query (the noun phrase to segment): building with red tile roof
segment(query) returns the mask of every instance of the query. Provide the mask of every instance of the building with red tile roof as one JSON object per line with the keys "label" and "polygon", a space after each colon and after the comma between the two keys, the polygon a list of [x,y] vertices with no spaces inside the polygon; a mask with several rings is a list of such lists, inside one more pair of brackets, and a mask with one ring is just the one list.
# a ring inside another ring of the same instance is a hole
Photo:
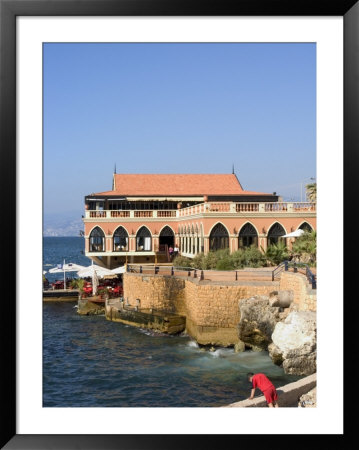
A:
{"label": "building with red tile roof", "polygon": [[239,248],[254,245],[262,249],[273,243],[286,239],[287,245],[291,245],[291,239],[282,237],[299,228],[316,229],[316,209],[314,203],[282,202],[278,194],[249,191],[244,190],[236,175],[232,174],[120,174],[114,173],[112,183],[112,190],[89,194],[85,198],[85,214],[84,221],[85,229],[86,255],[97,263],[110,268],[116,267],[126,262],[145,264],[168,259],[168,247],[178,246],[181,255],[192,257],[201,252],[205,253],[222,248],[227,248],[232,252]]}

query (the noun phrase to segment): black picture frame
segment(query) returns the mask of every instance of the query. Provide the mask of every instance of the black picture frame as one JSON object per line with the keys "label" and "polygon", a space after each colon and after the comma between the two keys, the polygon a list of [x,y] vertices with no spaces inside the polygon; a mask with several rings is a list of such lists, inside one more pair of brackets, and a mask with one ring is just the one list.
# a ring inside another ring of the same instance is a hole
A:
{"label": "black picture frame", "polygon": [[[21,16],[342,16],[344,20],[344,180],[345,235],[355,236],[355,203],[354,195],[358,168],[359,124],[359,0],[338,0],[331,2],[320,0],[239,0],[235,1],[161,0],[0,0],[0,68],[1,72],[0,109],[0,183],[3,200],[2,211],[6,212],[6,220],[2,220],[3,236],[3,257],[1,263],[1,275],[6,281],[2,291],[1,358],[2,370],[1,406],[2,410],[1,437],[1,448],[14,449],[152,449],[198,448],[204,444],[208,449],[228,445],[265,444],[269,438],[276,440],[275,447],[287,446],[293,435],[288,439],[278,439],[276,435],[251,435],[241,434],[225,435],[115,435],[16,435],[16,223],[16,17]],[[346,327],[350,330],[355,330],[353,303],[345,308]],[[353,430],[354,420],[354,415],[345,422],[345,435],[330,435],[332,443],[347,436]],[[344,273],[344,285],[346,290],[350,280],[355,279],[354,269],[349,268]],[[307,445],[308,435],[295,435],[295,443]],[[348,255],[352,248],[348,238],[344,243],[344,255]],[[350,348],[345,346],[344,354],[348,365],[354,358],[349,356]],[[284,431],[279,425],[278,434]]]}

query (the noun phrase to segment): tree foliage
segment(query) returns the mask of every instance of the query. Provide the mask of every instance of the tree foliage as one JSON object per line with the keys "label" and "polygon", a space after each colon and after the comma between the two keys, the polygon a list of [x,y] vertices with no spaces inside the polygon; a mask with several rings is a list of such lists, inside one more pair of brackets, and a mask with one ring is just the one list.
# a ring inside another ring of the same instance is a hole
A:
{"label": "tree foliage", "polygon": [[273,265],[277,265],[286,260],[288,260],[290,254],[288,249],[283,241],[279,241],[277,244],[273,244],[268,246],[264,253],[264,256],[268,265],[270,266]]}
{"label": "tree foliage", "polygon": [[203,270],[229,270],[242,269],[246,267],[260,267],[264,266],[266,261],[259,249],[253,246],[238,250],[230,254],[229,249],[225,249],[216,251],[211,251],[206,255],[202,253],[198,254],[192,259],[180,256],[176,257],[173,263],[178,267],[191,267]]}
{"label": "tree foliage", "polygon": [[312,232],[305,231],[301,236],[297,238],[293,244],[291,252],[292,257],[297,261],[307,263],[310,265],[316,265],[316,241],[317,235],[316,231],[310,231]]}
{"label": "tree foliage", "polygon": [[317,184],[315,183],[310,183],[305,186],[306,190],[306,194],[307,198],[310,202],[316,202],[317,198]]}

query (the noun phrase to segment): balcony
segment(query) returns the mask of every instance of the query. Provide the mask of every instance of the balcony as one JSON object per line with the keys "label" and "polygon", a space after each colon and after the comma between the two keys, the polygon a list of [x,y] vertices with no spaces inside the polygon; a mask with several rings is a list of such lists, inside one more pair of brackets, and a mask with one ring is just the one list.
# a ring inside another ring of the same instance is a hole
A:
{"label": "balcony", "polygon": [[116,210],[98,210],[94,211],[90,210],[91,211],[85,211],[85,219],[101,219],[124,218],[170,218],[177,217],[177,210],[124,210],[120,211]]}
{"label": "balcony", "polygon": [[210,202],[185,208],[178,210],[178,217],[186,217],[201,214],[208,214],[219,213],[224,215],[235,214],[256,214],[291,213],[316,213],[316,204],[308,202],[284,202],[262,203],[258,203],[252,202],[248,203],[236,202],[238,203],[230,202]]}
{"label": "balcony", "polygon": [[316,214],[316,204],[308,202],[282,202],[262,203],[250,202],[246,203],[224,202],[208,202],[177,210],[107,210],[85,211],[85,219],[136,219],[140,218],[151,219],[163,219],[161,218],[171,219],[194,216],[195,215],[209,215],[213,214],[230,215],[250,215],[254,214],[262,215],[285,214],[290,213],[294,214],[305,213]]}

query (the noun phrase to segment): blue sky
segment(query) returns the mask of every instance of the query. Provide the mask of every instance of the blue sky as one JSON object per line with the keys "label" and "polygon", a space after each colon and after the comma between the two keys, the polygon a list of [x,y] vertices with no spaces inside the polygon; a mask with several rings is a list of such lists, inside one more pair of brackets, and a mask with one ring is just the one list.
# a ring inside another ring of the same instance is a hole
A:
{"label": "blue sky", "polygon": [[116,162],[117,173],[231,173],[233,163],[237,175],[244,189],[263,192],[276,192],[286,199],[301,200],[301,185],[309,182],[316,175],[316,44],[63,44],[44,44],[44,213],[82,213],[84,195],[111,189],[112,173]]}

